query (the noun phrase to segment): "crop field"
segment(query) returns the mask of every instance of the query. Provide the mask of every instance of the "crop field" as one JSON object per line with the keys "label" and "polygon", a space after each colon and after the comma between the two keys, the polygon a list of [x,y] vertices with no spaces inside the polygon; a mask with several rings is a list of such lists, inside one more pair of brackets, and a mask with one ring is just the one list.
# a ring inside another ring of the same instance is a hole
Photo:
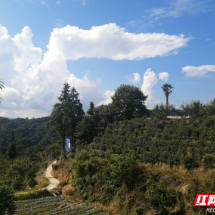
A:
{"label": "crop field", "polygon": [[17,201],[15,202],[16,206],[16,210],[15,214],[18,215],[27,215],[31,214],[32,215],[36,214],[47,215],[55,215],[59,214],[66,215],[76,215],[74,214],[81,215],[88,215],[95,214],[100,215],[104,215],[108,214],[102,209],[96,206],[86,203],[75,203],[71,201],[58,196],[52,196],[54,197],[49,197],[34,199]]}

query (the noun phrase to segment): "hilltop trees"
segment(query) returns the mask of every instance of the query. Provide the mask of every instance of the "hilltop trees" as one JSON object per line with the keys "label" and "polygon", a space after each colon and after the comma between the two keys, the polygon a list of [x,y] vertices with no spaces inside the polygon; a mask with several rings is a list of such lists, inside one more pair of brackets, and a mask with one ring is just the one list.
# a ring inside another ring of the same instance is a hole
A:
{"label": "hilltop trees", "polygon": [[172,84],[166,84],[168,83],[164,84],[161,88],[162,88],[164,93],[166,97],[166,107],[168,107],[169,101],[169,96],[171,92],[172,94],[172,90],[170,89],[174,88],[170,85]]}
{"label": "hilltop trees", "polygon": [[155,105],[153,111],[152,109],[152,114],[157,116],[160,119],[166,119],[169,114],[174,114],[176,111],[175,107],[173,106],[175,105],[170,105],[166,106],[166,105],[162,103],[159,105],[157,104]]}
{"label": "hilltop trees", "polygon": [[17,152],[16,147],[14,132],[14,130],[12,130],[11,134],[11,138],[10,143],[8,147],[8,149],[6,153],[8,157],[12,162],[13,164],[13,161],[16,157]]}
{"label": "hilltop trees", "polygon": [[78,100],[78,95],[79,95],[75,88],[70,89],[69,83],[65,83],[62,91],[60,96],[58,98],[60,102],[61,103],[56,103],[53,108],[52,112],[50,116],[50,119],[47,125],[49,127],[54,127],[58,133],[61,139],[61,145],[63,150],[65,150],[65,140],[66,136],[68,136],[72,138],[72,142],[73,144],[75,129],[77,124],[81,119],[83,115],[84,117],[84,112],[82,108],[82,103],[81,105],[79,98]]}
{"label": "hilltop trees", "polygon": [[188,115],[194,118],[198,117],[202,115],[203,115],[203,105],[199,100],[197,101],[192,101],[189,103],[185,105],[183,104],[182,103],[181,107],[185,113],[190,114]]}
{"label": "hilltop trees", "polygon": [[130,85],[126,85],[122,84],[116,90],[113,96],[112,95],[112,100],[113,108],[115,108],[115,113],[119,120],[129,120],[134,117],[139,117],[143,116],[146,112],[145,99],[146,101],[147,96],[144,95],[140,89],[134,86]]}

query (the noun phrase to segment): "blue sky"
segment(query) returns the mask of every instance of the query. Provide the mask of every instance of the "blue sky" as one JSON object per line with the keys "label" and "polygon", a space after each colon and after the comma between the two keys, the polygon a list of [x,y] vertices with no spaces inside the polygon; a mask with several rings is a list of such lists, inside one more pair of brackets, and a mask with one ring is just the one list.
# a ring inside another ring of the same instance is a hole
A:
{"label": "blue sky", "polygon": [[165,83],[173,84],[173,92],[170,96],[170,103],[178,107],[183,103],[187,103],[193,100],[201,100],[204,104],[215,98],[215,30],[214,26],[215,18],[215,0],[153,0],[149,1],[137,0],[116,1],[111,0],[0,0],[0,76],[5,84],[5,89],[1,91],[2,100],[0,106],[0,116],[11,117],[39,117],[49,115],[63,87],[63,83],[68,82],[71,87],[76,87],[86,112],[91,100],[97,105],[110,103],[115,90],[122,84],[130,84],[139,87],[148,98],[146,104],[148,108],[153,108],[155,104],[159,104],[166,101],[161,86]]}

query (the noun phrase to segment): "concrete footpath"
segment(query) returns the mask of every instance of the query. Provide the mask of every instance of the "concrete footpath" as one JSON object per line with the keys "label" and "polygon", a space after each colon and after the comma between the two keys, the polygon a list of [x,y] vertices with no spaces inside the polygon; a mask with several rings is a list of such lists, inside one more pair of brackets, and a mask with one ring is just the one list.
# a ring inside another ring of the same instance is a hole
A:
{"label": "concrete footpath", "polygon": [[51,190],[58,186],[59,182],[59,180],[58,180],[51,175],[52,168],[52,164],[57,164],[55,163],[57,163],[56,159],[53,163],[49,165],[45,172],[45,174],[44,174],[46,178],[48,178],[50,180],[50,184],[46,187],[42,189],[42,190],[46,189],[50,191]]}

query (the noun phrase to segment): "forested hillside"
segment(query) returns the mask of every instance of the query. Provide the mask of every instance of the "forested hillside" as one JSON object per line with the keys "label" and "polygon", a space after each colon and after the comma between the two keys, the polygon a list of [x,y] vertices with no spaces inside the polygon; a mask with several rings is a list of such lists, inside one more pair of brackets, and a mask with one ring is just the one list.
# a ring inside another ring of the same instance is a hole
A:
{"label": "forested hillside", "polygon": [[190,168],[194,167],[207,154],[215,155],[215,135],[214,131],[215,127],[215,117],[207,116],[194,119],[192,118],[188,120],[187,118],[176,120],[161,120],[157,118],[141,118],[117,122],[109,125],[106,129],[102,137],[95,137],[92,146],[93,149],[99,149],[103,151],[109,150],[111,153],[118,154],[124,154],[130,150],[134,150],[138,154],[139,158],[142,162],[155,164],[157,162],[162,162],[171,166],[174,165],[184,164],[186,168],[186,159],[189,158]]}
{"label": "forested hillside", "polygon": [[204,214],[205,208],[200,208],[192,206],[196,193],[213,193],[215,181],[214,178],[215,156],[215,119],[212,115],[188,119],[169,119],[149,118],[145,117],[117,122],[108,125],[102,136],[93,138],[93,143],[87,146],[85,151],[76,152],[75,158],[72,162],[71,169],[72,184],[82,198],[92,201],[97,201],[109,206],[114,204],[118,214],[185,214],[189,215],[198,213]]}
{"label": "forested hillside", "polygon": [[52,139],[57,137],[56,132],[52,129],[47,130],[46,126],[47,121],[48,123],[49,117],[45,117],[34,119],[27,119],[29,118],[23,119],[24,118],[10,119],[0,117],[0,153],[5,154],[6,151],[9,144],[11,132],[13,129],[15,134],[15,139],[18,151],[21,151],[27,147],[33,146],[38,144],[42,147],[44,147],[52,143]]}
{"label": "forested hillside", "polygon": [[[148,110],[145,105],[146,96],[136,87],[128,85],[121,85],[116,91],[110,104],[94,107],[94,102],[90,103],[88,111],[84,113],[81,102],[78,98],[78,93],[75,88],[71,88],[66,82],[59,98],[59,103],[55,104],[50,117],[45,117],[38,119],[17,119],[11,120],[0,117],[0,124],[1,152],[5,154],[9,141],[12,146],[14,140],[20,153],[15,159],[8,154],[2,158],[0,169],[0,178],[1,182],[15,190],[23,190],[36,187],[38,172],[46,166],[48,162],[57,159],[58,163],[54,165],[54,170],[62,185],[73,186],[72,194],[85,201],[96,202],[114,210],[113,214],[132,215],[155,214],[172,214],[193,215],[197,213],[204,214],[204,208],[192,206],[196,193],[213,193],[215,188],[214,170],[215,164],[215,100],[204,105],[199,101],[191,101],[190,103],[181,105],[181,109],[176,109],[172,104],[157,104],[152,110]],[[65,137],[71,137],[71,147],[69,152],[65,151]],[[166,117],[171,114],[181,115],[182,119],[170,119]],[[168,94],[170,85],[166,85]]]}

